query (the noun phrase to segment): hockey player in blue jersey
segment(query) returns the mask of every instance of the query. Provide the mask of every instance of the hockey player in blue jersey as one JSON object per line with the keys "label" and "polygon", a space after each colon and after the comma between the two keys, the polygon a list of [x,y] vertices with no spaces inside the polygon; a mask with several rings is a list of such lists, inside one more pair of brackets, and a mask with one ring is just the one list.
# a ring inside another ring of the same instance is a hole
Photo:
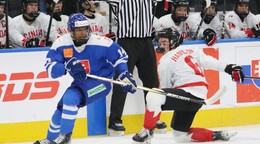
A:
{"label": "hockey player in blue jersey", "polygon": [[[45,66],[50,78],[57,78],[68,73],[72,76],[74,80],[69,88],[68,87],[58,104],[57,108],[52,117],[48,131],[47,138],[43,140],[38,140],[33,144],[66,144],[70,142],[71,136],[78,111],[82,107],[96,100],[101,97],[107,96],[111,89],[111,85],[110,83],[86,77],[87,73],[103,77],[110,78],[114,77],[114,70],[118,71],[120,75],[118,80],[127,82],[129,84],[122,86],[124,91],[134,93],[136,90],[136,83],[133,79],[131,74],[128,71],[127,63],[128,59],[128,55],[119,45],[108,38],[95,35],[90,33],[90,27],[87,18],[80,13],[70,15],[68,22],[68,27],[70,30],[70,34],[63,35],[54,42],[47,55],[47,61]],[[96,93],[90,93],[94,91]]]}

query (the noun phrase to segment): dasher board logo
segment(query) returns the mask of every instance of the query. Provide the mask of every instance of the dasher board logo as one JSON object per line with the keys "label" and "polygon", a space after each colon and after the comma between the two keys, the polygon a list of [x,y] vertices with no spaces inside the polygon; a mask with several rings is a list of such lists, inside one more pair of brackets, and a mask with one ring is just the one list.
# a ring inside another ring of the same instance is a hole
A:
{"label": "dasher board logo", "polygon": [[[237,101],[238,103],[251,102],[260,102],[260,80],[258,79],[245,79],[243,83],[237,83]],[[258,60],[251,60],[251,63],[248,65],[243,65],[242,67],[246,76],[259,77],[260,77],[260,59]]]}

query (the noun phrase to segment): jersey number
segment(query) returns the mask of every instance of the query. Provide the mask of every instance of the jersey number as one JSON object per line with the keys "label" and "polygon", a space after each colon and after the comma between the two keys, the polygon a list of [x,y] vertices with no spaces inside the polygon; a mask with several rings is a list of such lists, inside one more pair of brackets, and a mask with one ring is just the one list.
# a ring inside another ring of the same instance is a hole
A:
{"label": "jersey number", "polygon": [[186,56],[185,58],[185,62],[193,69],[196,75],[200,75],[200,76],[204,77],[204,75],[203,71],[199,65],[196,61],[192,61],[195,59],[191,56]]}

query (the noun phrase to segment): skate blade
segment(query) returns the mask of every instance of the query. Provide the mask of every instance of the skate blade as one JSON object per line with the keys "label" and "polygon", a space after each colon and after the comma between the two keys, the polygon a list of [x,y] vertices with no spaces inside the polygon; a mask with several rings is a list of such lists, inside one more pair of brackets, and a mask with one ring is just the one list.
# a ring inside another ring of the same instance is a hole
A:
{"label": "skate blade", "polygon": [[236,136],[238,132],[229,132],[229,136],[230,138],[235,136],[235,134]]}
{"label": "skate blade", "polygon": [[155,128],[154,132],[157,134],[163,134],[167,133],[167,129],[166,128],[162,129],[159,129]]}
{"label": "skate blade", "polygon": [[115,131],[112,129],[108,129],[108,136],[123,136],[124,135],[124,131]]}

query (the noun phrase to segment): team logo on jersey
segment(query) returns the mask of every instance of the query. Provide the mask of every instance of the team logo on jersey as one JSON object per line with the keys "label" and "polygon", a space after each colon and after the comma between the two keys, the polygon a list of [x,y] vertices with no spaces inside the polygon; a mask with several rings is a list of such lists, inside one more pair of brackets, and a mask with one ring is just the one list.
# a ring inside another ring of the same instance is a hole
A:
{"label": "team logo on jersey", "polygon": [[[259,98],[260,92],[260,80],[258,79],[245,79],[243,83],[238,83],[237,86],[237,101],[238,103],[249,102],[260,102],[260,96]],[[260,60],[251,60],[251,64],[249,65],[243,65],[242,67],[244,71],[244,74],[247,76],[259,77],[260,75]]]}
{"label": "team logo on jersey", "polygon": [[73,55],[73,48],[65,48],[67,49],[63,49],[64,58],[71,58]]}

